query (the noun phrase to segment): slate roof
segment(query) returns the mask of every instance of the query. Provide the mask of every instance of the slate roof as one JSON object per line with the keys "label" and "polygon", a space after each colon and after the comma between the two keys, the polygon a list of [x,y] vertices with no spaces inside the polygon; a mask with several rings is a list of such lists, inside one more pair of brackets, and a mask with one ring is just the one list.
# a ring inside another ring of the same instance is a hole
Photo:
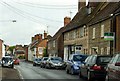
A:
{"label": "slate roof", "polygon": [[87,7],[85,7],[79,10],[79,11],[74,17],[71,22],[67,25],[66,26],[63,32],[65,32],[73,29],[79,26],[79,25],[83,18],[84,19],[87,15]]}
{"label": "slate roof", "polygon": [[[89,25],[91,25],[104,20],[105,19],[112,17],[109,15],[114,14],[115,11],[118,10],[120,12],[120,9],[119,8],[120,8],[120,2],[110,2],[110,3],[108,3],[108,5],[103,9],[90,21]],[[118,9],[119,9],[119,10]]]}
{"label": "slate roof", "polygon": [[107,6],[102,9],[103,10],[99,10],[104,6],[105,6],[105,4],[107,3],[103,2],[99,2],[98,6],[94,8],[92,13],[91,14],[87,14],[87,9],[89,8],[86,7],[82,8],[75,16],[69,24],[67,25],[66,26],[63,32],[63,33],[77,28],[79,27],[83,27],[81,26],[88,24],[89,22],[89,25],[94,23],[105,18],[110,17],[110,14],[114,13],[120,6],[120,2],[110,2],[106,5]]}
{"label": "slate roof", "polygon": [[61,27],[55,34],[49,41],[52,41],[56,39],[61,35],[65,28],[66,27]]}

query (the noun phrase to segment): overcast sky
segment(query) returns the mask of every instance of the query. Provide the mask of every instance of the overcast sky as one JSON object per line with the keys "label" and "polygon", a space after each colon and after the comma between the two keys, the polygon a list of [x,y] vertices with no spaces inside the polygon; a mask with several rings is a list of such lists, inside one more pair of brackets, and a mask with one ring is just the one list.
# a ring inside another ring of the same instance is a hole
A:
{"label": "overcast sky", "polygon": [[[49,34],[53,36],[56,33],[58,29],[64,25],[63,20],[65,16],[70,16],[73,18],[77,12],[78,10],[78,0],[0,0],[0,39],[4,40],[5,44],[10,45],[22,44],[22,45],[26,44],[30,44],[31,40],[31,37],[39,33],[43,34],[44,30],[48,31],[48,35]],[[12,20],[16,20],[18,22],[12,22]],[[72,12],[71,14],[69,13]],[[48,25],[48,29],[47,28]]]}

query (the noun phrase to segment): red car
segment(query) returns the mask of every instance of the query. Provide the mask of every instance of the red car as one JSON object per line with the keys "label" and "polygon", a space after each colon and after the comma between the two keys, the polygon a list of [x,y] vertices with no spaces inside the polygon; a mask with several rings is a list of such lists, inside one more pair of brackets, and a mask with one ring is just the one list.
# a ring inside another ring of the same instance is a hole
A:
{"label": "red car", "polygon": [[20,61],[17,57],[14,61],[15,66],[16,65],[19,65],[20,63]]}

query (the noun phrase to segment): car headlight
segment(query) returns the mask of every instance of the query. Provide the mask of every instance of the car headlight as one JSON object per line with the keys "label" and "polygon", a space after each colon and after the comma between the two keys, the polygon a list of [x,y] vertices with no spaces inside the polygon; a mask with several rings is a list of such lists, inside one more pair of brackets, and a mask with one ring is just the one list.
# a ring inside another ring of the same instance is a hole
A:
{"label": "car headlight", "polygon": [[78,66],[80,65],[76,62],[74,62],[74,65]]}
{"label": "car headlight", "polygon": [[74,65],[74,67],[73,65],[74,69],[79,69],[79,66]]}
{"label": "car headlight", "polygon": [[9,60],[8,64],[12,64],[11,60],[10,62]]}

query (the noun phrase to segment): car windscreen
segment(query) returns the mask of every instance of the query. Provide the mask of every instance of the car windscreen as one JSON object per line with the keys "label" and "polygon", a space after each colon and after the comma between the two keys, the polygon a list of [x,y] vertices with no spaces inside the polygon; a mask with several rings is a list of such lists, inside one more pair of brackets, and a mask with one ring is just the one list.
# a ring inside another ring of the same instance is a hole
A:
{"label": "car windscreen", "polygon": [[2,58],[3,61],[12,61],[14,59],[10,58]]}
{"label": "car windscreen", "polygon": [[110,62],[111,58],[110,56],[100,56],[99,58],[98,56],[97,63],[100,64],[106,64]]}
{"label": "car windscreen", "polygon": [[62,62],[62,59],[60,58],[51,58],[51,61],[57,61]]}
{"label": "car windscreen", "polygon": [[43,62],[44,61],[48,60],[48,58],[43,58]]}
{"label": "car windscreen", "polygon": [[74,55],[73,57],[73,61],[84,61],[87,57],[88,56],[78,55]]}

